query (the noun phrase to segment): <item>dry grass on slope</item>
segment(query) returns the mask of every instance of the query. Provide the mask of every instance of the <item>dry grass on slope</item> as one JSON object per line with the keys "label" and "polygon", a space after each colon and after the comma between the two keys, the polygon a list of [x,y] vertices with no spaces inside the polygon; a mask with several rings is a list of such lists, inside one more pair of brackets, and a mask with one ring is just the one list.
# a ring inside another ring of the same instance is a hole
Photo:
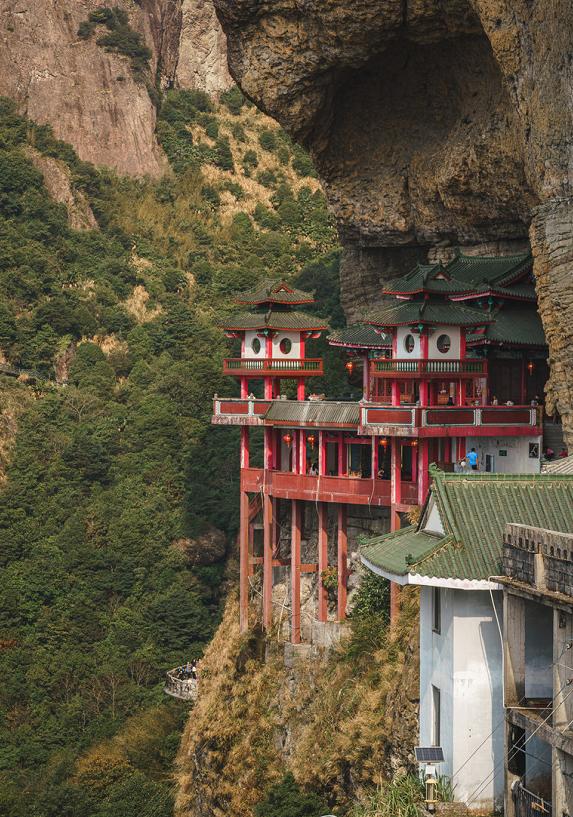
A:
{"label": "dry grass on slope", "polygon": [[264,641],[255,635],[241,636],[238,631],[238,612],[236,600],[230,600],[222,623],[204,659],[200,697],[188,720],[179,755],[179,793],[176,811],[178,817],[222,817],[233,813],[234,817],[252,817],[254,805],[261,800],[266,789],[291,769],[298,781],[326,794],[331,803],[344,810],[370,788],[399,770],[407,769],[415,733],[418,687],[417,642],[417,593],[408,590],[403,596],[402,616],[397,627],[378,650],[350,658],[350,643],[325,659],[300,660],[287,668],[282,648],[268,643],[263,659]]}
{"label": "dry grass on slope", "polygon": [[0,377],[0,488],[4,485],[6,478],[6,470],[18,428],[18,418],[33,398],[33,392],[31,388],[22,384],[13,381],[5,377]]}

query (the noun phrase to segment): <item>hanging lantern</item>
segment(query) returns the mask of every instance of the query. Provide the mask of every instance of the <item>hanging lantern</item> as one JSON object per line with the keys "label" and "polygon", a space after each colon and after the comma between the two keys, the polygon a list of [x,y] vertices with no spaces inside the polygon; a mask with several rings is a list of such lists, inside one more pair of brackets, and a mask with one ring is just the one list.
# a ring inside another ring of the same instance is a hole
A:
{"label": "hanging lantern", "polygon": [[350,360],[346,362],[345,367],[347,371],[349,376],[352,375],[355,365],[353,361]]}
{"label": "hanging lantern", "polygon": [[411,446],[413,447],[417,447],[418,445],[418,441],[417,439],[413,439],[411,442]]}
{"label": "hanging lantern", "polygon": [[530,376],[531,375],[534,373],[535,365],[532,360],[527,363],[527,368]]}
{"label": "hanging lantern", "polygon": [[315,445],[316,441],[316,438],[314,434],[311,434],[306,437],[307,441],[310,446],[311,450],[314,450]]}
{"label": "hanging lantern", "polygon": [[384,438],[381,438],[380,443],[383,447],[386,447],[388,444],[388,440],[386,437],[382,437]]}
{"label": "hanging lantern", "polygon": [[289,447],[291,446],[292,442],[292,433],[288,432],[283,435],[282,439],[285,444]]}

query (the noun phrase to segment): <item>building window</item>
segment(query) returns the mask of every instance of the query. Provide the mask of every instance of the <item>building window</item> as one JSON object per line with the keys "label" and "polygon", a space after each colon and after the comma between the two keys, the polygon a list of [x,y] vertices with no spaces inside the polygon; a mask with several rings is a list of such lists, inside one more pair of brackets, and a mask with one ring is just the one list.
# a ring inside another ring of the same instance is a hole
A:
{"label": "building window", "polygon": [[252,350],[256,355],[260,353],[261,347],[261,341],[257,338],[253,338],[251,346]]}
{"label": "building window", "polygon": [[280,342],[279,346],[281,353],[286,355],[289,354],[292,348],[292,344],[291,340],[287,338],[283,338]]}
{"label": "building window", "polygon": [[441,631],[441,592],[439,587],[432,587],[432,631],[440,635]]}
{"label": "building window", "polygon": [[408,354],[412,353],[415,347],[415,340],[413,334],[408,334],[404,339],[404,346],[405,350]]}
{"label": "building window", "polygon": [[450,351],[451,345],[451,341],[450,336],[446,334],[443,334],[438,337],[437,342],[437,348],[440,353],[445,354]]}
{"label": "building window", "polygon": [[441,708],[440,699],[440,689],[432,685],[432,746],[440,746],[440,727],[441,717],[440,706]]}

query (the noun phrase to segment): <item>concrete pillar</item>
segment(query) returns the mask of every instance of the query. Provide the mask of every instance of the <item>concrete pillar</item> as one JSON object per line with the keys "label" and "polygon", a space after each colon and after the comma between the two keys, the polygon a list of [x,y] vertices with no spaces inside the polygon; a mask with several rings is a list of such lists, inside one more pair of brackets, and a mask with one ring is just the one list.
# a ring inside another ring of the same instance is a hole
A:
{"label": "concrete pillar", "polygon": [[324,622],[328,620],[328,593],[322,582],[322,572],[328,568],[328,546],[327,523],[327,504],[322,502],[318,504],[318,617],[319,621]]}
{"label": "concrete pillar", "polygon": [[240,628],[242,633],[248,629],[249,576],[249,498],[248,493],[243,491],[240,495],[240,521],[239,542],[240,564]]}
{"label": "concrete pillar", "polygon": [[273,501],[271,497],[265,494],[263,501],[263,627],[268,631],[272,624],[272,604],[273,570],[272,564],[273,554]]}
{"label": "concrete pillar", "polygon": [[518,706],[525,697],[525,599],[505,591],[503,595],[504,654],[505,676],[505,706]]}
{"label": "concrete pillar", "polygon": [[519,776],[510,771],[508,767],[508,759],[514,750],[511,739],[512,731],[512,727],[510,723],[506,721],[504,725],[504,813],[504,817],[516,817],[515,803],[512,794],[512,786],[520,779]]}
{"label": "concrete pillar", "polygon": [[573,615],[554,608],[553,613],[553,695],[554,699],[553,718],[553,726],[557,729],[565,729],[573,719],[573,694],[570,694],[572,687],[568,682],[573,678],[573,647],[568,648],[568,645],[573,643]]}
{"label": "concrete pillar", "polygon": [[347,543],[347,509],[345,505],[339,503],[338,508],[338,584],[337,607],[337,616],[339,621],[345,620],[346,616],[347,594],[347,554],[348,550]]}
{"label": "concrete pillar", "polygon": [[301,565],[301,526],[300,519],[301,509],[299,500],[292,500],[291,505],[291,615],[291,641],[294,645],[300,643],[301,637],[301,626],[300,587]]}

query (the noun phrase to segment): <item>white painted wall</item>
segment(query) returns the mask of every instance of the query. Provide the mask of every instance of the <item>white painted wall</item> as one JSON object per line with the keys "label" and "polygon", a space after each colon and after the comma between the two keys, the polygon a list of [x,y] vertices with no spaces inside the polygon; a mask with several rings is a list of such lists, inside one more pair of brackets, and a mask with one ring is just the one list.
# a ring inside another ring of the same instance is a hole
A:
{"label": "white painted wall", "polygon": [[[272,354],[273,358],[291,358],[296,359],[300,358],[300,333],[296,332],[280,332],[273,338],[272,347]],[[280,343],[285,338],[290,339],[292,346],[290,352],[285,355],[280,349]]]}
{"label": "white painted wall", "polygon": [[[438,326],[430,328],[428,348],[428,357],[431,359],[459,359],[461,349],[460,332],[460,328],[447,326],[441,327]],[[450,350],[446,353],[440,352],[437,347],[437,341],[441,334],[447,334],[450,338]]]}
{"label": "white painted wall", "polygon": [[[397,327],[397,348],[396,357],[400,359],[405,358],[419,359],[421,357],[420,340],[419,335],[411,331],[409,327],[405,326]],[[404,342],[407,335],[412,335],[414,339],[414,347],[411,353],[407,353]]]}
{"label": "white painted wall", "polygon": [[[245,337],[244,358],[265,358],[266,339],[259,337],[258,332],[254,330],[245,331]],[[253,348],[253,342],[256,338],[260,343],[260,349],[258,353],[255,352]]]}
{"label": "white painted wall", "polygon": [[[458,460],[474,446],[479,458],[479,471],[485,471],[486,459],[486,454],[492,454],[494,458],[494,473],[540,473],[540,458],[529,458],[529,443],[538,443],[540,453],[542,449],[542,437],[530,436],[532,437],[468,437],[465,450],[459,453]],[[506,456],[499,456],[500,449],[508,452]]]}
{"label": "white painted wall", "polygon": [[[420,745],[430,745],[432,724],[432,685],[440,687],[442,716],[441,730],[445,761],[439,771],[453,778],[456,799],[466,801],[474,796],[497,764],[503,763],[503,727],[494,728],[503,721],[501,644],[489,591],[442,590],[442,620],[441,635],[432,632],[432,587],[422,587],[420,617]],[[503,798],[503,774],[498,774],[483,790],[471,805],[472,810],[487,809],[501,805]],[[501,623],[501,592],[493,592]]]}

